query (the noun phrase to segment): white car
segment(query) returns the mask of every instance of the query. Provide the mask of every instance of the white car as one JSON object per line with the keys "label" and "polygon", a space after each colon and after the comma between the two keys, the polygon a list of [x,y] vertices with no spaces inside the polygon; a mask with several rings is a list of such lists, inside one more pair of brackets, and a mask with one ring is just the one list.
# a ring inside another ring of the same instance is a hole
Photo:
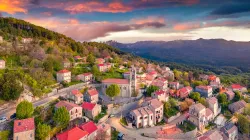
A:
{"label": "white car", "polygon": [[6,117],[1,117],[0,119],[0,123],[2,123],[8,120],[7,119]]}

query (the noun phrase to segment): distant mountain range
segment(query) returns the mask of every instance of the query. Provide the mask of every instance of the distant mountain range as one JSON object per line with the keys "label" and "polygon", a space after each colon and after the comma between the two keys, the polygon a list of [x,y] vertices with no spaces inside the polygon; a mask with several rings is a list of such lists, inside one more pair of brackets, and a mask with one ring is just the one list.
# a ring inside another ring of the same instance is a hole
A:
{"label": "distant mountain range", "polygon": [[243,42],[229,41],[221,39],[212,39],[208,40],[204,39],[199,39],[197,40],[181,40],[165,42],[166,41],[144,41],[133,43],[124,44],[114,41],[109,41],[105,43],[112,46],[113,46],[122,50],[123,51],[131,53],[145,58],[162,62],[173,62],[192,65],[203,66],[211,66],[221,68],[229,69],[234,71],[235,73],[240,72],[250,72],[250,42]]}

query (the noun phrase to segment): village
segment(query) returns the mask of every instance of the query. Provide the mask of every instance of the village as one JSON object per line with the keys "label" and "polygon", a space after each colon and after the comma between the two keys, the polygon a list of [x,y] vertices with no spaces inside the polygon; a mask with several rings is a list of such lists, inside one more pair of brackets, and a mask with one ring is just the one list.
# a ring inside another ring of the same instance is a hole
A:
{"label": "village", "polygon": [[[61,86],[55,90],[54,94],[57,94],[66,87],[75,85],[67,85],[73,81],[78,81],[76,85],[80,85],[64,91],[64,93],[54,100],[37,107],[34,109],[35,115],[22,119],[16,119],[12,116],[14,121],[13,132],[13,140],[34,140],[36,135],[35,131],[40,118],[42,118],[50,123],[56,123],[56,127],[51,130],[53,132],[45,139],[68,140],[92,140],[96,139],[100,140],[117,139],[187,139],[210,140],[233,140],[246,138],[246,136],[241,134],[242,129],[244,129],[244,118],[250,119],[249,112],[250,107],[248,103],[249,97],[247,88],[236,83],[229,86],[225,86],[221,83],[220,78],[213,74],[208,75],[188,72],[182,72],[175,69],[171,70],[169,67],[156,65],[152,63],[142,64],[140,62],[130,65],[126,62],[122,65],[118,65],[110,62],[113,58],[109,56],[105,58],[95,58],[95,65],[100,73],[111,73],[118,70],[122,73],[120,78],[107,78],[100,80],[91,72],[83,73],[79,75],[73,75],[68,68],[86,63],[86,57],[74,56],[76,63],[72,64],[68,60],[62,61],[64,68],[56,73],[56,80]],[[0,64],[1,69],[5,69],[5,61],[1,59]],[[1,118],[1,124],[8,120],[7,116]],[[20,104],[28,101],[24,100]],[[66,118],[68,117],[68,123]]]}

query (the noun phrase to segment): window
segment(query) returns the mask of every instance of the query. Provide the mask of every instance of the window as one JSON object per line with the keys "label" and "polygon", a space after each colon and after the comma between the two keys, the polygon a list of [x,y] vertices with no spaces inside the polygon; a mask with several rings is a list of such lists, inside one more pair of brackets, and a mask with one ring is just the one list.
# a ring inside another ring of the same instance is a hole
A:
{"label": "window", "polygon": [[31,139],[33,135],[31,133],[30,135]]}
{"label": "window", "polygon": [[151,121],[153,119],[152,115],[151,117]]}
{"label": "window", "polygon": [[16,136],[16,140],[18,140],[18,136]]}

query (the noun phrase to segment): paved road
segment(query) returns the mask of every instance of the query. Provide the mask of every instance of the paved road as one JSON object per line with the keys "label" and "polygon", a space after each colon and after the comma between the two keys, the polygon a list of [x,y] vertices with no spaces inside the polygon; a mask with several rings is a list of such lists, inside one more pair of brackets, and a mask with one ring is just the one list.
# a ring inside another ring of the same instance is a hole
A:
{"label": "paved road", "polygon": [[143,133],[152,133],[156,132],[155,133],[159,130],[160,130],[162,126],[156,126],[147,128],[135,129],[128,129],[122,126],[119,122],[119,118],[115,117],[111,118],[106,122],[109,124],[113,127],[117,129],[117,131],[118,131],[126,135],[131,138],[135,138],[137,140],[155,140],[152,138],[150,138],[146,137],[140,135]]}

